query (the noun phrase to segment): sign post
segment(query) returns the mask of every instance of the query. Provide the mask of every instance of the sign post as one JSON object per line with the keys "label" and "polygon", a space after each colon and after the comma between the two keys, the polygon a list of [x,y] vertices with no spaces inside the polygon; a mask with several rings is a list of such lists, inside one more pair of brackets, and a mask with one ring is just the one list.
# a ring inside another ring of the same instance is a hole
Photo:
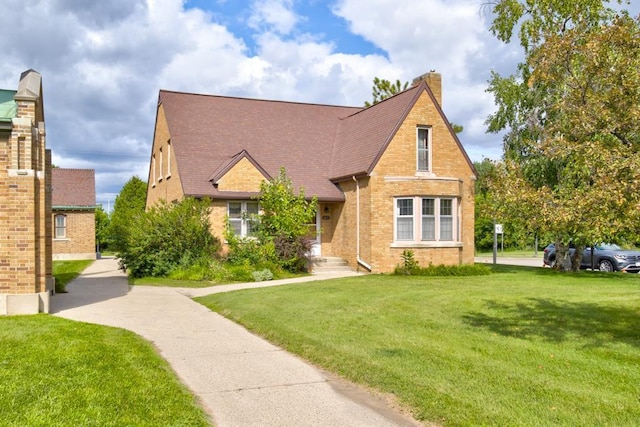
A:
{"label": "sign post", "polygon": [[493,245],[493,264],[495,265],[497,262],[497,238],[498,234],[503,234],[503,226],[502,224],[498,224],[494,222],[494,226]]}

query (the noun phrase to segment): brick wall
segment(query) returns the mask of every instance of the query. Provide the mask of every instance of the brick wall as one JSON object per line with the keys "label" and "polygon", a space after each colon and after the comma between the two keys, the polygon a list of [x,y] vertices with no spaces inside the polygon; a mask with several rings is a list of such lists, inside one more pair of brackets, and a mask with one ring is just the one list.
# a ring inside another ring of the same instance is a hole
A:
{"label": "brick wall", "polygon": [[[51,247],[47,237],[50,236],[51,224],[49,218],[51,196],[48,181],[50,162],[50,154],[46,148],[43,111],[40,98],[34,97],[22,86],[24,82],[40,85],[39,74],[35,80],[30,80],[35,74],[23,74],[26,79],[21,81],[19,90],[15,97],[17,104],[17,115],[12,121],[11,133],[0,136],[0,294],[35,294],[45,292],[51,275]],[[38,304],[36,299],[36,312]]]}
{"label": "brick wall", "polygon": [[[399,129],[373,171],[370,178],[359,179],[360,193],[360,258],[371,266],[373,272],[388,272],[401,262],[401,254],[406,249],[411,249],[420,265],[473,263],[474,203],[474,182],[473,171],[428,95],[424,92]],[[443,244],[438,247],[426,247],[429,245],[399,245],[394,242],[394,198],[398,196],[443,196],[456,198],[459,202],[459,226],[460,242],[453,244]],[[356,184],[350,180],[339,184],[346,196],[345,205],[335,210],[339,217],[333,220],[334,232],[330,234],[332,240],[323,244],[323,249],[330,246],[335,254],[347,259],[351,265],[356,266]],[[432,134],[432,174],[416,174],[416,125],[430,126]]]}
{"label": "brick wall", "polygon": [[57,210],[52,214],[52,218],[59,214],[66,215],[66,238],[53,238],[53,258],[57,260],[84,259],[95,259],[96,252],[95,241],[95,213],[92,211],[71,211]]}
{"label": "brick wall", "polygon": [[162,200],[169,202],[181,200],[184,197],[179,170],[171,144],[169,131],[163,106],[161,104],[158,109],[153,146],[149,166],[150,164],[148,179],[146,206],[148,208]]}
{"label": "brick wall", "polygon": [[243,158],[226,173],[218,182],[218,190],[223,191],[257,192],[259,191],[261,182],[267,178],[259,171],[255,167],[248,159]]}

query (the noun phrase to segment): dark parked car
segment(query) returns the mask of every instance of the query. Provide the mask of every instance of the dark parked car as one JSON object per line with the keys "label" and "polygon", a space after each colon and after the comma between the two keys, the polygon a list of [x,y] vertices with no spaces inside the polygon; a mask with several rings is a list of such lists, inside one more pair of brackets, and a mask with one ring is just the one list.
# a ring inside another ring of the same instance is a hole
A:
{"label": "dark parked car", "polygon": [[[625,250],[614,244],[608,244],[602,243],[593,246],[593,261],[595,268],[601,271],[620,271],[634,273],[640,272],[640,251]],[[543,261],[544,265],[553,267],[556,262],[555,246],[552,242],[544,250]],[[591,248],[588,247],[584,249],[580,267],[584,269],[591,268]],[[572,255],[575,249],[571,248],[569,250]]]}

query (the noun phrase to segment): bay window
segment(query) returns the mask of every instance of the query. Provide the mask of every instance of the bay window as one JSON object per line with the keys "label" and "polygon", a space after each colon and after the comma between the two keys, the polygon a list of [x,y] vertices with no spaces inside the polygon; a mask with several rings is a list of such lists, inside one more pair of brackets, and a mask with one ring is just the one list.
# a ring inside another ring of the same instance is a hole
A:
{"label": "bay window", "polygon": [[429,197],[417,196],[415,197],[399,197],[395,199],[394,219],[395,229],[395,242],[401,242],[414,243],[418,244],[422,242],[451,242],[459,240],[458,231],[458,216],[457,209],[458,203],[456,198],[448,197]]}

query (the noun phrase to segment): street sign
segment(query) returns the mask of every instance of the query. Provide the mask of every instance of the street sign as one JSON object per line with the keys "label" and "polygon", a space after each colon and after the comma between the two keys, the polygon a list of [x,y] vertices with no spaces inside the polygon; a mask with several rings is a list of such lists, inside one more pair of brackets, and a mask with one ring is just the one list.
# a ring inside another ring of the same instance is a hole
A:
{"label": "street sign", "polygon": [[503,234],[503,224],[495,224],[495,234]]}

